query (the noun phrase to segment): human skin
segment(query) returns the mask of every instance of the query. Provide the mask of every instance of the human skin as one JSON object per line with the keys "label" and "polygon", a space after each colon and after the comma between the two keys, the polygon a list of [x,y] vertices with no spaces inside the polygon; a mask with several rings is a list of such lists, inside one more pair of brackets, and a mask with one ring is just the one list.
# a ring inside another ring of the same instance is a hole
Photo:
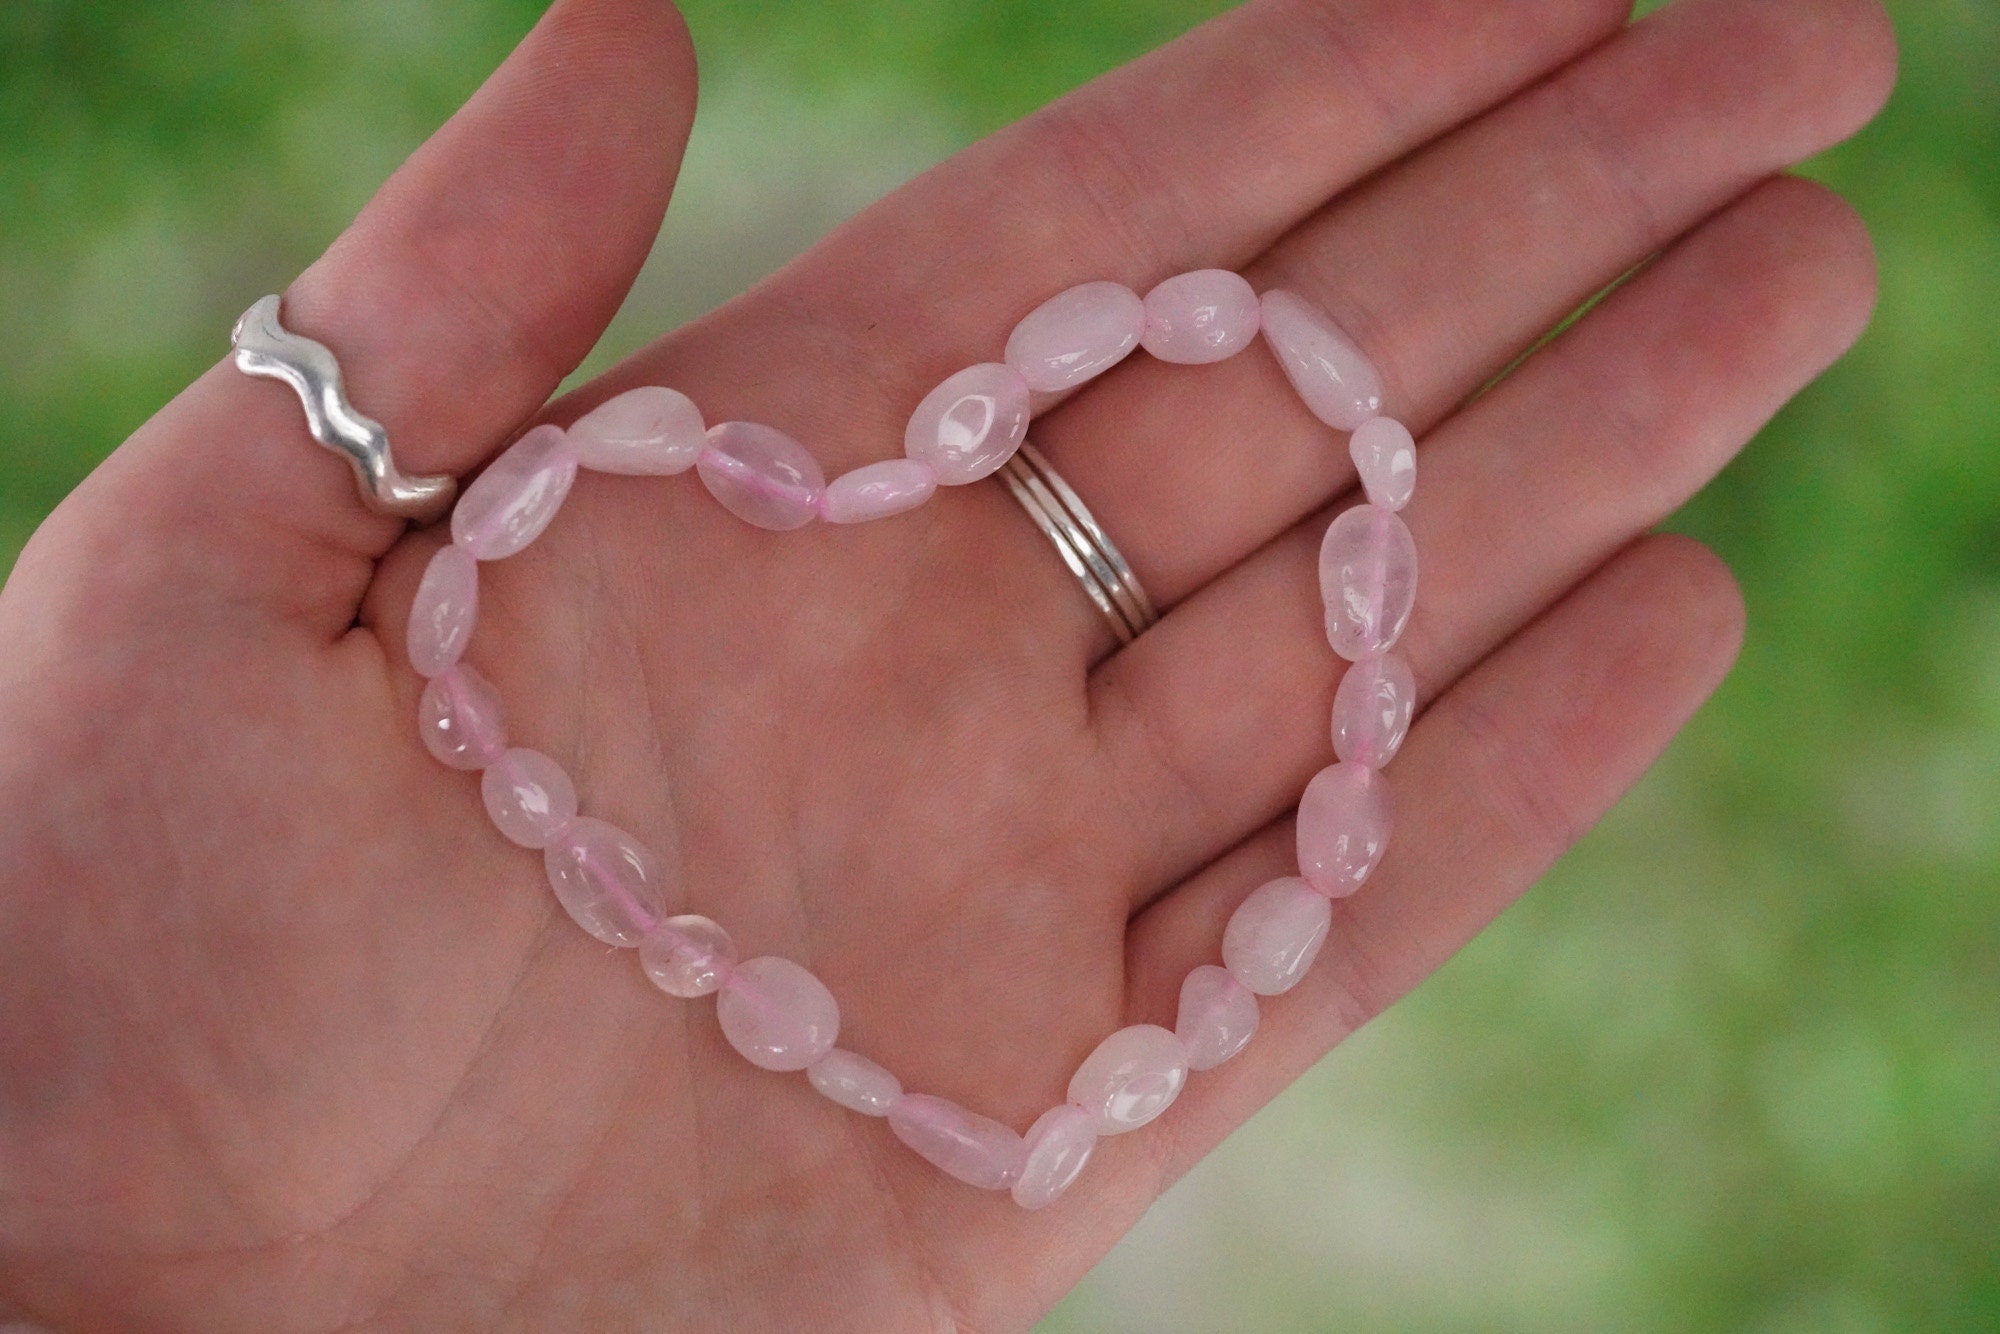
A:
{"label": "human skin", "polygon": [[[734,1056],[704,1002],[673,1001],[561,915],[535,856],[494,834],[472,781],[422,751],[402,627],[423,564],[442,539],[364,512],[341,462],[308,442],[289,393],[218,365],[138,430],[36,532],[0,598],[0,1310],[61,1329],[1021,1329],[1050,1307],[1174,1180],[1344,1036],[1411,988],[1529,886],[1639,775],[1728,670],[1743,624],[1728,571],[1693,541],[1647,535],[1860,333],[1875,290],[1867,235],[1835,196],[1777,172],[1860,128],[1893,83],[1894,44],[1875,0],[1684,0],[1628,29],[1620,0],[1255,0],[962,153],[865,212],[766,283],[545,408],[615,310],[653,241],[695,107],[686,29],[663,0],[563,0],[286,295],[288,322],[339,350],[355,403],[387,425],[408,471],[469,473],[534,419],[566,422],[624,386],[670,383],[721,419],[768,421],[805,441],[831,474],[897,453],[909,410],[945,374],[995,355],[1018,316],[1070,283],[1228,266],[1321,303],[1381,365],[1390,407],[1420,434],[1420,605],[1404,642],[1425,708],[1395,766],[1396,839],[1298,990],[1267,1002],[1257,1039],[1146,1130],[1107,1141],[1072,1191],[1041,1214],[942,1177],[869,1121]],[[1120,543],[1166,618],[1124,651],[1002,487],[951,487],[917,512],[856,528],[754,531],[683,479],[585,476],[542,541],[486,572],[472,659],[508,700],[510,735],[564,762],[590,810],[680,857],[679,906],[723,921],[746,951],[800,959],[841,999],[842,1041],[930,1091],[1025,1129],[1096,1042],[1123,1022],[1167,1022],[1186,969],[1213,959],[1231,907],[1290,863],[1290,804],[1330,752],[1326,716],[1340,669],[1322,636],[1313,549],[1354,483],[1341,440],[1308,417],[1263,348],[1210,367],[1163,366],[1138,355],[1038,418],[1035,437]],[[1488,393],[1473,393],[1596,290],[1657,252],[1649,265]]]}

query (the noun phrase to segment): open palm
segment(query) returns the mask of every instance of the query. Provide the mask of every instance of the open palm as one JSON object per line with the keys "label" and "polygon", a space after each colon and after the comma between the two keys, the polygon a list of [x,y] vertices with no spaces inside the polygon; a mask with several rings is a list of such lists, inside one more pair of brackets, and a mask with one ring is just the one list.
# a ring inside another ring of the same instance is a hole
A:
{"label": "open palm", "polygon": [[[492,832],[472,781],[422,752],[401,629],[424,560],[442,539],[368,516],[283,389],[218,366],[138,432],[35,535],[0,599],[0,1308],[63,1327],[1019,1328],[1047,1309],[1179,1174],[1352,1028],[1411,987],[1519,893],[1630,784],[1728,667],[1742,615],[1727,571],[1690,541],[1642,537],[1858,334],[1873,294],[1868,243],[1851,212],[1819,187],[1770,175],[1857,128],[1885,96],[1894,60],[1875,0],[1686,0],[1627,30],[1623,0],[1256,0],[953,159],[871,209],[772,280],[547,410],[559,422],[631,384],[671,383],[719,419],[765,420],[803,439],[831,473],[897,453],[908,411],[946,373],[994,356],[1018,316],[1069,283],[1225,265],[1322,302],[1383,367],[1391,409],[1424,432],[1422,493],[1410,511],[1425,582],[1406,645],[1427,707],[1397,765],[1398,837],[1302,986],[1267,1005],[1258,1039],[1147,1130],[1107,1141],[1073,1191],[1039,1215],[942,1177],[864,1119],[730,1053],[707,1002],[671,1002],[556,908],[538,859]],[[1330,751],[1325,720],[1338,669],[1320,630],[1314,543],[1353,481],[1343,451],[1260,350],[1205,368],[1132,360],[1037,419],[1036,440],[1096,511],[1168,614],[1122,652],[1028,518],[996,483],[951,489],[912,515],[774,535],[732,519],[691,480],[585,476],[544,540],[488,571],[472,659],[508,700],[510,735],[565,764],[590,810],[679,855],[678,909],[722,920],[745,951],[800,959],[840,997],[843,1042],[926,1090],[1023,1128],[1121,1021],[1170,1022],[1175,989],[1249,888],[1290,868],[1289,805]],[[468,473],[532,419],[607,323],[654,237],[694,105],[686,32],[660,0],[565,0],[287,295],[288,323],[340,351],[356,403],[387,424],[409,469]],[[1653,262],[1486,394],[1475,392],[1587,297],[1656,252]]]}

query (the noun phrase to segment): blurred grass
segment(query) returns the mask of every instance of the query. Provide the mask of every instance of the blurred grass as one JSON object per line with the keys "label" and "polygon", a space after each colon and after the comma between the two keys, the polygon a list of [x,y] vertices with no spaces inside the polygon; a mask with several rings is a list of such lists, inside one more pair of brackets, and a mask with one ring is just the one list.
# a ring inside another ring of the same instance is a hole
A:
{"label": "blurred grass", "polygon": [[[1878,238],[1884,286],[1876,323],[1857,351],[1784,413],[1673,525],[1715,544],[1743,578],[1752,620],[1741,667],[1650,780],[1533,895],[1391,1016],[1340,1050],[1174,1193],[1050,1321],[1051,1329],[2000,1330],[2000,415],[2000,12],[1985,0],[1896,3],[1905,77],[1880,123],[1810,168],[1854,199]],[[530,24],[539,6],[519,1],[8,0],[0,9],[0,563],[98,458],[220,353],[235,313],[294,274]],[[686,6],[704,59],[704,115],[663,245],[593,366],[738,289],[881,190],[942,153],[1214,12],[1207,0],[1090,0],[1050,10],[1021,0],[749,4],[698,0]]]}

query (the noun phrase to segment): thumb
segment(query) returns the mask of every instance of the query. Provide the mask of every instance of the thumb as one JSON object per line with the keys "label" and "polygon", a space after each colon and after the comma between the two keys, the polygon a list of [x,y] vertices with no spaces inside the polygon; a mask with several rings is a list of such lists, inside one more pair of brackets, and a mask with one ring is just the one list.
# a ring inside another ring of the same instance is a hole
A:
{"label": "thumb", "polygon": [[[284,294],[285,325],[335,350],[355,408],[384,424],[405,473],[462,473],[478,465],[541,405],[600,337],[649,252],[667,204],[694,113],[696,77],[691,42],[680,16],[666,0],[558,0],[483,88],[395,173],[337,241]],[[91,600],[102,610],[111,579],[149,606],[187,600],[306,625],[330,638],[350,626],[374,565],[403,527],[362,507],[345,461],[311,441],[298,401],[284,385],[246,377],[225,359],[140,429],[61,506],[23,552],[7,591],[18,602],[37,582],[92,579]]]}

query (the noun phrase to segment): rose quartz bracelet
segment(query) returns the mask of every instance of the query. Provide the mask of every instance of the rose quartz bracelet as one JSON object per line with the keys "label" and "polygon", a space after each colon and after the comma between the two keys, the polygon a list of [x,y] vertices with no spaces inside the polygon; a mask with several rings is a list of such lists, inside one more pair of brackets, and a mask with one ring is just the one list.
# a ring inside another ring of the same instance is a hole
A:
{"label": "rose quartz bracelet", "polygon": [[[1213,1068],[1245,1048],[1260,1021],[1257,998],[1289,991],[1309,968],[1330,926],[1331,899],[1352,894],[1377,866],[1390,832],[1390,810],[1380,769],[1396,752],[1412,721],[1415,691],[1409,666],[1390,652],[1412,612],[1416,578],[1415,543],[1398,513],[1414,491],[1415,449],[1409,430],[1379,412],[1381,381],[1367,358],[1326,315],[1290,291],[1256,294],[1239,274],[1210,269],[1166,279],[1143,298],[1116,282],[1089,282],[1055,295],[1015,326],[1002,360],[954,373],[918,404],[905,431],[905,457],[862,466],[830,483],[801,444],[769,426],[733,421],[707,428],[689,398],[666,387],[641,387],[611,398],[565,431],[549,424],[530,429],[467,487],[451,515],[452,540],[426,567],[408,624],[409,661],[429,682],[420,702],[421,736],[433,756],[452,768],[482,772],[483,801],[502,835],[542,854],[557,899],[581,928],[612,946],[634,946],[647,977],[672,997],[715,995],[721,1034],[750,1063],[771,1071],[804,1071],[815,1089],[844,1108],[885,1119],[903,1143],[953,1177],[1038,1209],[1056,1198],[1083,1170],[1099,1136],[1133,1130],[1160,1116],[1181,1092],[1190,1071]],[[1334,694],[1331,737],[1338,760],[1311,779],[1297,808],[1298,875],[1257,887],[1230,916],[1221,944],[1222,964],[1196,966],[1182,983],[1175,1028],[1138,1023],[1111,1033],[1075,1070],[1064,1102],[1043,1113],[1024,1134],[940,1097],[904,1091],[896,1076],[863,1055],[836,1047],[841,1013],[830,991],[799,963],[769,955],[741,960],[728,932],[708,917],[667,913],[679,879],[642,841],[606,822],[579,814],[573,782],[549,756],[507,744],[495,690],[461,658],[475,627],[479,563],[519,553],[549,525],[579,470],[660,476],[695,468],[714,498],[745,521],[772,530],[882,518],[920,505],[941,485],[962,485],[992,475],[1024,441],[1032,392],[1071,390],[1142,347],[1162,361],[1189,364],[1219,361],[1247,347],[1260,327],[1308,409],[1329,426],[1345,432],[1367,499],[1338,516],[1327,529],[1318,561],[1329,643],[1351,665]]]}

